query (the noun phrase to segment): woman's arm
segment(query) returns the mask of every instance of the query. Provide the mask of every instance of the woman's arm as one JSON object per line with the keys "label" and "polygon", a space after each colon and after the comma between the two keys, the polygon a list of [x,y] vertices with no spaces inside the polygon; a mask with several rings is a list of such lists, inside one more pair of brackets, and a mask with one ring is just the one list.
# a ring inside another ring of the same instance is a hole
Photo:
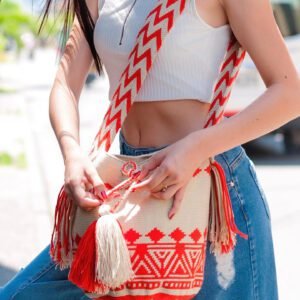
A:
{"label": "woman's arm", "polygon": [[[71,29],[70,35],[65,47],[49,97],[49,115],[51,124],[57,138],[64,159],[65,167],[65,188],[67,193],[83,208],[90,208],[99,205],[99,201],[95,198],[93,194],[89,193],[87,185],[97,187],[97,192],[105,191],[105,188],[94,167],[89,159],[83,152],[80,146],[79,127],[79,116],[78,105],[81,92],[92,63],[93,59],[88,43],[80,26],[76,16]],[[98,1],[88,0],[86,2],[94,22],[96,22],[98,15]]]}
{"label": "woman's arm", "polygon": [[232,29],[237,39],[253,60],[267,88],[265,92],[241,112],[225,120],[218,124],[202,130],[195,131],[191,135],[203,157],[209,157],[215,155],[268,133],[300,115],[300,79],[284,41],[274,18],[271,5],[269,0],[221,0],[226,12]]}
{"label": "woman's arm", "polygon": [[[142,182],[133,185],[133,189],[147,188],[152,194],[160,199],[168,199],[173,196],[173,205],[169,211],[169,218],[173,217],[180,207],[182,202],[185,189],[194,172],[196,167],[208,158],[263,135],[277,128],[300,115],[300,79],[281,34],[275,21],[269,0],[220,0],[226,11],[231,27],[237,39],[254,61],[268,89],[250,105],[238,114],[224,120],[220,123],[213,126],[195,131],[152,156],[150,160],[142,166],[140,175],[136,178]],[[167,191],[161,192],[162,186],[168,186]]]}
{"label": "woman's arm", "polygon": [[[64,159],[65,160],[72,151],[78,148],[80,143],[79,132],[79,119],[78,104],[81,92],[92,63],[93,59],[89,46],[81,29],[76,15],[71,30],[70,35],[63,53],[49,97],[49,113],[50,121],[59,143]],[[87,4],[94,21],[98,18],[98,10],[97,1],[88,0]]]}

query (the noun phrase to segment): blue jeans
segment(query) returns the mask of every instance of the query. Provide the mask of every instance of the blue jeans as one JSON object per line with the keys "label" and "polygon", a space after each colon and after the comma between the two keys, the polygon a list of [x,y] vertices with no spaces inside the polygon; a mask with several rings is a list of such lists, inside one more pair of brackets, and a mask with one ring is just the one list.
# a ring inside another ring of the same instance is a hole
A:
{"label": "blue jeans", "polygon": [[[231,198],[236,223],[239,229],[248,235],[248,241],[237,236],[237,244],[231,256],[219,261],[209,251],[209,243],[207,249],[205,267],[205,276],[202,288],[194,300],[278,300],[276,271],[271,226],[271,216],[265,194],[257,178],[254,165],[242,146],[237,146],[216,156],[215,159],[221,164],[224,169]],[[33,261],[19,271],[5,286],[0,289],[0,300],[12,299],[29,300],[60,300],[88,300],[82,290],[67,280],[69,268],[62,271],[56,268],[49,255],[49,244],[45,249],[35,257]],[[137,155],[149,153],[166,147],[134,147],[126,142],[121,131],[119,136],[120,144],[120,154]]]}

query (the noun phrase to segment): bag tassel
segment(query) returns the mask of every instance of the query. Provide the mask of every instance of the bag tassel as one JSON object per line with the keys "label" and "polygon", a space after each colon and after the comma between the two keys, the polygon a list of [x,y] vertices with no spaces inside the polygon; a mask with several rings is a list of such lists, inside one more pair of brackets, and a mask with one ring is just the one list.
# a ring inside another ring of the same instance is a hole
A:
{"label": "bag tassel", "polygon": [[75,207],[72,200],[68,198],[68,196],[65,191],[64,187],[63,185],[59,192],[55,210],[54,221],[54,225],[51,238],[50,249],[50,255],[53,261],[58,264],[61,270],[62,270],[70,266],[73,256],[72,250],[71,221],[73,216],[75,212]]}
{"label": "bag tassel", "polygon": [[87,229],[85,233],[82,237],[79,243],[76,253],[75,253],[73,262],[69,273],[68,278],[73,283],[86,291],[92,291],[98,293],[105,293],[106,288],[102,282],[95,281],[95,272],[96,250],[96,240],[95,236],[96,226],[97,221],[93,221]]}
{"label": "bag tassel", "polygon": [[234,216],[229,193],[227,185],[224,171],[221,165],[215,160],[211,158],[211,167],[212,183],[210,207],[209,224],[209,240],[211,243],[210,247],[210,251],[216,255],[225,253],[229,253],[233,249],[236,244],[236,234],[239,234],[243,239],[248,239],[248,235],[240,231],[237,227],[234,220]]}
{"label": "bag tassel", "polygon": [[132,279],[134,275],[131,265],[131,261],[129,252],[119,223],[113,215],[109,212],[104,214],[101,212],[102,206],[105,207],[107,205],[101,205],[100,210],[100,217],[90,225],[80,241],[69,274],[69,280],[81,288],[88,292],[97,293],[105,293],[110,288],[116,288],[127,281]]}

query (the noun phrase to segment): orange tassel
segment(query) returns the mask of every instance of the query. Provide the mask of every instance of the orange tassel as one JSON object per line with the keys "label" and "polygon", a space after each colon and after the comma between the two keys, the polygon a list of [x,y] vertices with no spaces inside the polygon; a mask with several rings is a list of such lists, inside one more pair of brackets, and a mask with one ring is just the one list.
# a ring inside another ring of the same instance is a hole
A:
{"label": "orange tassel", "polygon": [[50,250],[50,255],[53,261],[59,265],[61,270],[70,266],[72,258],[71,243],[72,245],[71,236],[71,231],[70,222],[75,210],[75,207],[72,200],[68,198],[68,196],[65,191],[64,186],[62,186],[59,193],[55,209],[54,225],[51,237]]}
{"label": "orange tassel", "polygon": [[238,229],[235,223],[233,211],[231,203],[230,195],[228,189],[226,181],[226,177],[223,169],[221,165],[216,161],[212,158],[211,167],[212,181],[211,198],[210,209],[209,232],[209,240],[212,242],[210,250],[215,254],[221,254],[230,252],[234,247],[236,243],[236,234],[239,234],[242,238],[247,239],[248,235],[245,234]]}
{"label": "orange tassel", "polygon": [[105,293],[107,287],[101,282],[97,282],[95,273],[97,256],[96,251],[96,225],[97,221],[90,224],[85,233],[82,237],[80,241],[69,272],[68,279],[76,285],[84,290],[88,292]]}

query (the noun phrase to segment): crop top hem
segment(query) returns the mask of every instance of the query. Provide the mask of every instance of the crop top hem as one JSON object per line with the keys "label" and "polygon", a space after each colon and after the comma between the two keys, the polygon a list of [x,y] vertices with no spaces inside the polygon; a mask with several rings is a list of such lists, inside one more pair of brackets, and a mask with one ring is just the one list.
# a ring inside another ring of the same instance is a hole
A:
{"label": "crop top hem", "polygon": [[[167,35],[145,79],[135,98],[135,102],[178,100],[191,99],[209,103],[213,102],[213,91],[230,38],[231,30],[229,23],[215,28],[204,21],[196,10],[195,0],[186,0],[187,7],[178,19],[175,25]],[[145,17],[155,5],[157,0],[99,0],[99,17],[95,25],[94,38],[95,47],[104,66],[109,80],[109,97],[110,102],[119,82],[119,77],[128,62],[128,56],[136,40],[136,36],[138,31],[144,23]],[[118,44],[120,36],[122,36],[122,44]]]}

